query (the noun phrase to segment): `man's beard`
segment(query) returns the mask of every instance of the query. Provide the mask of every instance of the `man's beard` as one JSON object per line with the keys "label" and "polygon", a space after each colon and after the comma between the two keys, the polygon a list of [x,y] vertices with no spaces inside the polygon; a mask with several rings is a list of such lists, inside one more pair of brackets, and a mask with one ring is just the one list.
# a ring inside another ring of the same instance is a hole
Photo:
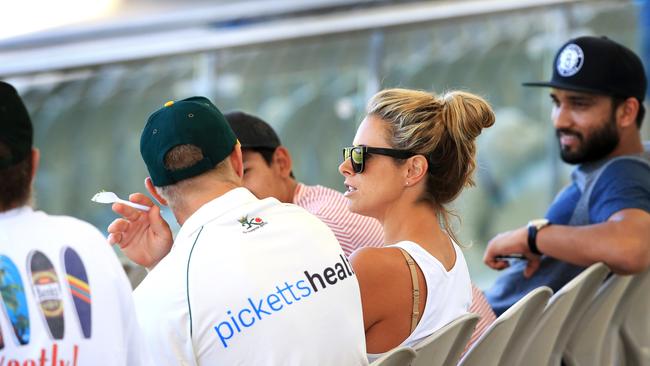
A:
{"label": "man's beard", "polygon": [[575,151],[565,150],[560,143],[560,152],[562,160],[569,164],[579,164],[601,160],[610,154],[618,145],[620,138],[616,124],[615,115],[612,113],[609,120],[600,128],[592,132],[589,138],[585,140],[583,135],[579,132],[568,129],[559,129],[555,131],[559,141],[560,134],[569,134],[578,138],[581,144]]}

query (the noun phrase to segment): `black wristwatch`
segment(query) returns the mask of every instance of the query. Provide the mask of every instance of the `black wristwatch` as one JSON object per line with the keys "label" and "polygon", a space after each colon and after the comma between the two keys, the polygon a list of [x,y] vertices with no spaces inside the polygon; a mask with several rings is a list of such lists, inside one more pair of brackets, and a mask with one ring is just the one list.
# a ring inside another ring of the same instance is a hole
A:
{"label": "black wristwatch", "polygon": [[543,218],[539,219],[531,220],[528,224],[528,244],[529,250],[533,253],[538,255],[542,255],[542,254],[537,247],[536,239],[537,237],[537,233],[543,228],[552,224],[550,222],[547,218]]}

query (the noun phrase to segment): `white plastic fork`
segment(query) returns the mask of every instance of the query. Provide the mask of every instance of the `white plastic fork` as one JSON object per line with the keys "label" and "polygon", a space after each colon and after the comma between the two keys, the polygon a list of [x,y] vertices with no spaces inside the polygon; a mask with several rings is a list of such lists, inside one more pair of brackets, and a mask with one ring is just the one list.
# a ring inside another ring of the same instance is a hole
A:
{"label": "white plastic fork", "polygon": [[94,195],[91,199],[91,201],[108,204],[116,203],[121,203],[126,205],[137,209],[143,211],[149,211],[151,207],[131,202],[120,198],[113,192],[102,191]]}

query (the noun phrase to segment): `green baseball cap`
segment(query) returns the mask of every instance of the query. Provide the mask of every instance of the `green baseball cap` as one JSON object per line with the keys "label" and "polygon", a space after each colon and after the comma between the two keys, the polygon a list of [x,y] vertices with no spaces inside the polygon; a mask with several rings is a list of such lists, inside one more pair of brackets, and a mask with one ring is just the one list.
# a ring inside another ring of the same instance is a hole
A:
{"label": "green baseball cap", "polygon": [[[161,188],[201,174],[213,168],[231,154],[237,142],[235,135],[221,112],[205,97],[196,96],[174,102],[168,101],[165,106],[150,115],[141,136],[140,151],[154,185]],[[191,166],[173,171],[165,168],[164,160],[167,153],[176,146],[186,144],[193,145],[201,149],[204,159]]]}

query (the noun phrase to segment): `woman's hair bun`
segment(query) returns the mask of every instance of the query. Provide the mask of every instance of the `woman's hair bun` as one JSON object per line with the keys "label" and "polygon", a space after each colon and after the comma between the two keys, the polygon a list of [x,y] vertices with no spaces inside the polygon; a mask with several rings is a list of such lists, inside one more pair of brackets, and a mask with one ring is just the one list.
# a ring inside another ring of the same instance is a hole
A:
{"label": "woman's hair bun", "polygon": [[492,126],[495,121],[495,116],[489,104],[481,97],[471,93],[460,91],[450,91],[439,97],[443,106],[443,116],[442,120],[447,124],[447,130],[453,138],[459,142],[469,140],[473,140],[481,133],[482,129]]}

